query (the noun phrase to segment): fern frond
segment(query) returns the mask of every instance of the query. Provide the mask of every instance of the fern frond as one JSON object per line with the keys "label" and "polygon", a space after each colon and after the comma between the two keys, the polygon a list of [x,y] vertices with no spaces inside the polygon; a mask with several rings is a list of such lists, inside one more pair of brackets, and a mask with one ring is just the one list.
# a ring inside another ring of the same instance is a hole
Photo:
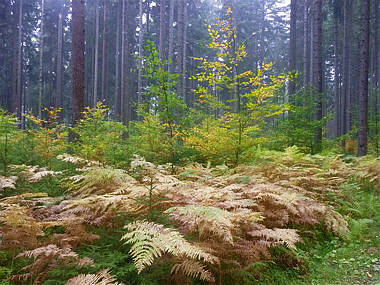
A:
{"label": "fern frond", "polygon": [[115,281],[117,279],[110,275],[109,270],[104,270],[100,271],[95,274],[82,274],[72,278],[67,281],[66,285],[123,285],[123,283],[119,283]]}
{"label": "fern frond", "polygon": [[213,276],[206,268],[206,266],[196,261],[192,260],[184,260],[183,262],[176,264],[172,267],[171,272],[172,274],[176,274],[181,273],[187,276],[210,282],[215,282],[215,278]]}
{"label": "fern frond", "polygon": [[262,229],[254,231],[249,232],[249,236],[250,235],[254,237],[261,237],[265,238],[265,240],[271,243],[273,243],[273,245],[282,244],[292,249],[296,249],[296,248],[295,244],[300,241],[301,241],[300,236],[298,235],[296,230],[292,229],[280,229],[276,228],[274,229]]}
{"label": "fern frond", "polygon": [[213,263],[218,262],[217,258],[203,251],[202,249],[195,246],[186,241],[180,233],[174,230],[166,228],[164,226],[145,221],[137,221],[124,226],[130,232],[126,234],[121,238],[127,243],[132,245],[130,252],[134,261],[134,263],[139,273],[146,267],[152,265],[155,258],[161,257],[164,253],[168,253],[174,256],[185,256],[191,259],[201,260],[205,262]]}
{"label": "fern frond", "polygon": [[20,175],[24,176],[26,180],[30,182],[31,183],[36,183],[38,182],[45,177],[50,176],[54,177],[63,173],[60,171],[50,171],[46,169],[48,168],[36,166],[20,165],[11,165],[10,167],[13,169],[21,169]]}
{"label": "fern frond", "polygon": [[233,236],[231,230],[234,226],[231,220],[234,216],[229,212],[216,207],[195,205],[188,205],[183,207],[173,207],[168,209],[164,213],[168,214],[173,219],[178,221],[182,223],[188,227],[190,231],[195,231],[199,232],[200,237],[204,237],[212,234],[224,241],[229,243],[233,243]]}
{"label": "fern frond", "polygon": [[16,189],[15,185],[18,178],[17,176],[12,176],[8,177],[0,176],[0,190],[2,190],[6,188],[12,189]]}

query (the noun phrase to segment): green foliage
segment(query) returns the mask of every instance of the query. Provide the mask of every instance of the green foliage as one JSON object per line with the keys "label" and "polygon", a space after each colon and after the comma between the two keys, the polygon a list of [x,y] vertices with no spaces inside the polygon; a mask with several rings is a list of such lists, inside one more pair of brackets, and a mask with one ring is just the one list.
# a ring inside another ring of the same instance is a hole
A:
{"label": "green foliage", "polygon": [[19,121],[12,115],[8,114],[4,110],[0,109],[0,157],[4,175],[7,176],[7,170],[9,162],[9,154],[14,148],[14,144],[17,137]]}
{"label": "green foliage", "polygon": [[96,160],[102,163],[118,164],[125,165],[130,158],[130,153],[125,140],[124,137],[127,132],[127,128],[122,123],[110,121],[107,117],[108,108],[97,102],[97,106],[94,109],[87,107],[80,122],[73,128],[73,132],[77,135],[78,139],[72,146],[76,154],[90,160]]}

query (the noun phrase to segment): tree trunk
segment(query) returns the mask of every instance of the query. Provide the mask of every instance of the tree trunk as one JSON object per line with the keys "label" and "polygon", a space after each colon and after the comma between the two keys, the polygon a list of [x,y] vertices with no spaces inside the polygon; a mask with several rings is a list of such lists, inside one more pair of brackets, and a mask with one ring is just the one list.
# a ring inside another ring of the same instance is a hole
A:
{"label": "tree trunk", "polygon": [[343,59],[343,80],[342,109],[341,111],[342,115],[342,121],[341,125],[342,129],[342,135],[346,134],[350,128],[350,117],[351,103],[350,105],[351,90],[350,86],[351,80],[350,81],[351,73],[350,69],[351,61],[351,53],[352,31],[352,0],[344,0],[344,36]]}
{"label": "tree trunk", "polygon": [[[291,8],[290,19],[290,35],[289,56],[289,71],[292,72],[296,72],[296,50],[297,44],[296,46],[297,38],[297,31],[296,27],[297,21],[297,0],[291,0],[291,5],[290,3]],[[291,80],[289,83],[288,88],[288,95],[291,96],[295,93],[295,81]]]}
{"label": "tree trunk", "polygon": [[107,10],[107,6],[108,0],[104,0],[103,13],[103,32],[102,53],[102,93],[101,98],[103,102],[107,104],[107,15],[108,11]]}
{"label": "tree trunk", "polygon": [[379,0],[375,0],[375,56],[375,67],[376,65],[375,72],[375,82],[376,86],[375,95],[375,110],[374,114],[375,118],[375,144],[376,154],[379,155],[379,123],[378,119],[380,110],[379,102],[380,102],[379,98],[380,94],[380,2]]}
{"label": "tree trunk", "polygon": [[23,0],[18,0],[18,6],[17,13],[14,15],[18,18],[17,31],[17,39],[15,42],[16,46],[15,47],[14,72],[14,83],[12,103],[12,112],[19,118],[21,118],[21,105],[22,97],[21,99],[22,89],[22,81],[21,83],[22,77],[22,45],[23,23]]}
{"label": "tree trunk", "polygon": [[84,6],[85,0],[72,0],[72,59],[73,73],[72,78],[73,84],[72,99],[71,103],[72,113],[72,124],[75,125],[79,120],[84,107],[84,81],[85,59],[85,30],[84,26],[85,20],[85,11]]}
{"label": "tree trunk", "polygon": [[169,73],[172,73],[173,71],[173,66],[174,46],[174,30],[173,26],[174,20],[174,0],[170,0],[170,6],[169,25],[169,38],[168,57],[168,69]]}
{"label": "tree trunk", "polygon": [[309,19],[309,8],[310,4],[309,1],[311,0],[304,0],[304,22],[303,47],[303,86],[305,89],[308,85],[309,87],[310,75],[310,56],[309,58],[310,51],[310,47],[309,40],[310,36]]}
{"label": "tree trunk", "polygon": [[99,20],[100,16],[99,9],[99,4],[98,0],[96,0],[95,3],[95,13],[96,21],[95,26],[96,30],[95,35],[95,46],[94,65],[94,80],[93,99],[93,107],[96,107],[97,100],[98,82],[98,64],[99,44]]}
{"label": "tree trunk", "polygon": [[45,0],[41,0],[41,16],[40,37],[40,44],[39,65],[39,87],[38,108],[38,112],[39,118],[42,118],[42,107],[43,87],[43,63],[44,43],[44,18]]}
{"label": "tree trunk", "polygon": [[[323,88],[322,79],[322,0],[314,0],[313,19],[313,85],[315,93],[316,101],[316,110],[314,116],[315,120],[322,120],[322,97]],[[315,129],[314,144],[314,153],[322,151],[322,127],[318,127]]]}
{"label": "tree trunk", "polygon": [[335,135],[340,137],[341,133],[341,102],[340,93],[341,95],[340,88],[340,68],[339,45],[340,41],[339,34],[339,20],[340,10],[339,1],[335,1],[334,6],[334,83],[335,99],[334,103],[335,115],[335,124],[336,130]]}
{"label": "tree trunk", "polygon": [[184,1],[186,0],[178,0],[178,11],[177,16],[178,20],[177,35],[177,41],[178,45],[177,52],[177,72],[179,76],[178,80],[177,89],[178,95],[182,97],[184,100],[183,87],[183,76],[184,78],[183,69],[183,61],[184,39]]}
{"label": "tree trunk", "polygon": [[185,2],[184,13],[184,21],[183,44],[183,58],[182,71],[183,75],[182,80],[182,95],[183,93],[185,103],[189,104],[189,99],[187,95],[187,79],[186,75],[187,59],[187,38],[188,14],[188,8],[186,3]]}
{"label": "tree trunk", "polygon": [[358,156],[363,156],[367,154],[368,116],[368,85],[369,63],[369,24],[370,4],[370,0],[361,0],[361,26],[360,33],[361,31],[360,50],[360,76],[359,99],[359,129],[358,152]]}
{"label": "tree trunk", "polygon": [[[114,102],[115,116],[120,119],[121,119],[121,108],[120,87],[120,60],[119,62],[120,54],[120,1],[118,1],[116,7],[116,11],[117,15],[116,20],[117,21],[116,26],[116,35],[115,56],[115,85]],[[122,7],[124,7],[124,0],[121,0],[123,1],[123,3]],[[124,12],[122,12],[123,18],[124,16]]]}
{"label": "tree trunk", "polygon": [[140,106],[141,105],[143,96],[142,91],[142,67],[143,60],[142,62],[143,52],[143,44],[144,40],[143,29],[143,0],[139,0],[139,28],[138,49],[138,57],[139,55],[138,64],[138,106]]}
{"label": "tree trunk", "polygon": [[129,87],[129,40],[128,34],[129,28],[129,23],[128,19],[129,9],[128,1],[127,0],[122,3],[124,3],[122,23],[123,27],[122,28],[123,32],[122,33],[122,67],[121,65],[122,71],[121,84],[122,88],[121,97],[121,110],[122,108],[121,117],[123,122],[126,123],[130,120],[130,98],[129,94],[131,94]]}
{"label": "tree trunk", "polygon": [[159,44],[159,48],[160,56],[161,60],[165,60],[165,55],[166,35],[166,19],[165,15],[166,7],[166,0],[161,0],[160,3],[160,29]]}
{"label": "tree trunk", "polygon": [[56,104],[55,104],[57,108],[61,108],[63,107],[62,88],[62,65],[63,45],[63,7],[61,7],[59,12],[58,19],[58,43],[57,60],[57,64],[56,85]]}

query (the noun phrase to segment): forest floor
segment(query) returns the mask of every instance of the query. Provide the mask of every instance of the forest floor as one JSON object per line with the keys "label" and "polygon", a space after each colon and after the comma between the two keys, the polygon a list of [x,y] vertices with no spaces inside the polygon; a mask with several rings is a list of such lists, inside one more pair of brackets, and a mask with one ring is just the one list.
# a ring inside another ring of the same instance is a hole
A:
{"label": "forest floor", "polygon": [[[127,284],[208,284],[197,279],[171,276],[170,271],[173,261],[166,253],[158,261],[138,274],[136,268],[136,261],[131,254],[131,246],[120,239],[128,232],[123,225],[142,219],[176,229],[188,240],[223,261],[231,250],[235,260],[232,266],[219,270],[219,276],[214,280],[222,284],[380,284],[380,162],[379,158],[370,158],[307,156],[290,150],[282,153],[268,153],[252,160],[252,164],[229,169],[225,166],[207,167],[197,164],[175,169],[164,166],[156,166],[139,158],[133,162],[129,170],[121,170],[67,155],[54,159],[50,169],[33,166],[11,166],[7,175],[0,178],[0,229],[1,233],[0,268],[0,284],[98,284],[102,283],[66,282],[80,274],[93,274],[107,268],[117,281]],[[178,209],[190,205],[200,205],[218,210],[226,219],[216,224],[217,216],[206,220],[210,224],[181,223],[185,215],[174,215]],[[275,233],[280,227],[289,231],[282,237],[246,237],[247,223],[234,220],[249,212],[255,215],[255,224],[260,231]],[[256,247],[263,252],[250,261],[250,253],[239,252],[235,250],[239,240],[258,243],[269,248]],[[207,270],[216,275],[217,269],[210,264]],[[223,236],[214,228],[223,227]],[[211,243],[209,236],[216,235]],[[247,267],[244,258],[251,263]],[[172,214],[166,214],[169,207]],[[225,241],[230,234],[231,240]],[[118,284],[114,282],[104,284]]]}

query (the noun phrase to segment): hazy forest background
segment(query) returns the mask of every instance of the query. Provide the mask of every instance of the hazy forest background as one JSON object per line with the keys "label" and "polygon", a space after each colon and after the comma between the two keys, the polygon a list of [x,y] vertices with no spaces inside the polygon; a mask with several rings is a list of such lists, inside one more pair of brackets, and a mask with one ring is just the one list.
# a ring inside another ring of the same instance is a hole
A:
{"label": "hazy forest background", "polygon": [[0,172],[0,284],[345,284],[379,284],[380,200],[380,0],[6,0],[0,1]]}

